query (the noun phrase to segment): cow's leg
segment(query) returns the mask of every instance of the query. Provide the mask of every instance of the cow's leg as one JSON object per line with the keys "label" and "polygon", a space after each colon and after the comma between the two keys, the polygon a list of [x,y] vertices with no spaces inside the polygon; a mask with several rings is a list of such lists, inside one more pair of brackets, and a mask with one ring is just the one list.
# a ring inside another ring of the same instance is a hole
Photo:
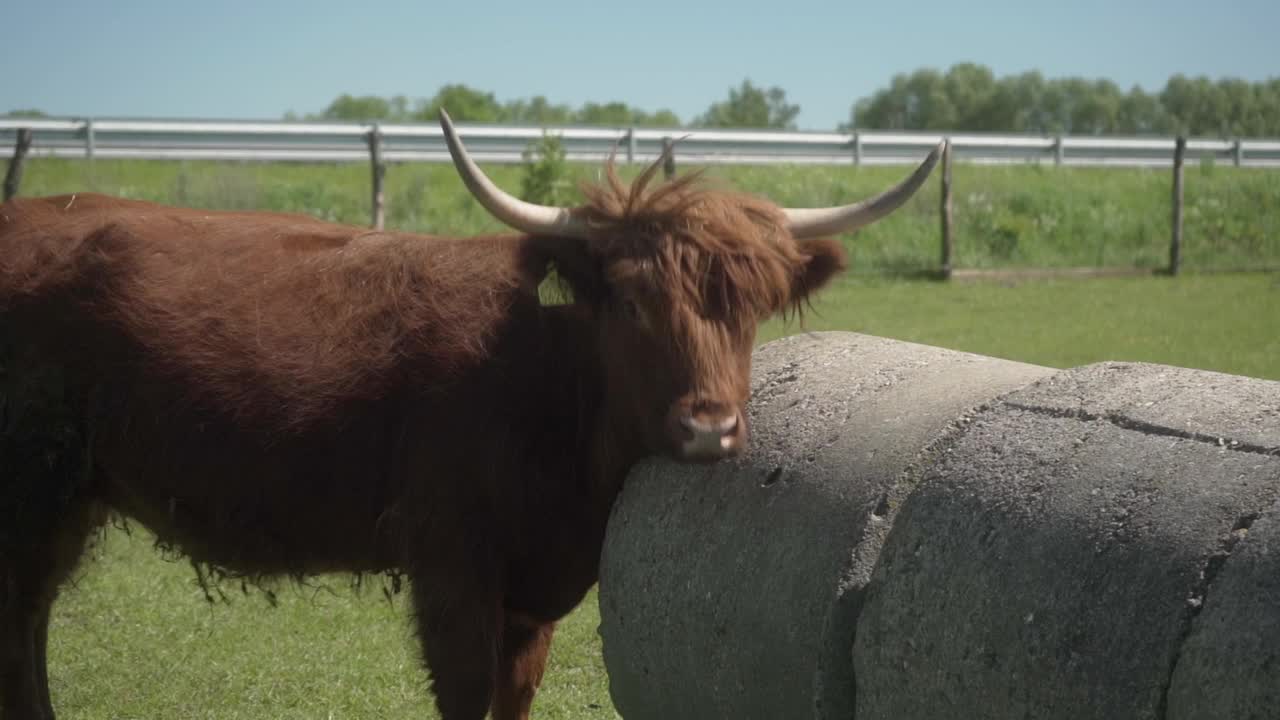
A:
{"label": "cow's leg", "polygon": [[419,633],[425,661],[432,678],[432,688],[442,720],[482,720],[487,712],[492,696],[496,663],[498,605],[495,598],[471,595],[459,597],[454,590],[449,589],[449,604],[422,597],[424,592],[415,590],[415,605]]}
{"label": "cow's leg", "polygon": [[413,608],[425,663],[432,679],[432,688],[442,720],[482,720],[487,713],[493,693],[501,619],[501,594],[497,579],[497,562],[494,556],[462,543],[437,542],[423,546],[432,548],[430,559],[410,572]]}
{"label": "cow's leg", "polygon": [[[0,718],[20,720],[42,720],[46,717],[45,704],[41,695],[40,682],[35,666],[35,659],[37,655],[36,632],[32,616],[7,597],[5,604],[0,611]],[[9,587],[5,592],[11,592],[15,588]]]}
{"label": "cow's leg", "polygon": [[33,627],[34,631],[35,649],[33,663],[39,693],[42,699],[42,708],[46,718],[52,720],[55,716],[52,704],[49,684],[47,651],[48,645],[48,636],[50,616],[53,602],[51,600],[38,615],[35,619]]}
{"label": "cow's leg", "polygon": [[47,669],[47,641],[50,612],[60,587],[75,569],[83,553],[87,539],[101,522],[104,514],[98,504],[87,501],[73,501],[60,508],[56,517],[44,518],[45,523],[31,522],[32,518],[14,525],[23,528],[23,534],[5,536],[5,546],[1,549],[3,584],[0,588],[0,717],[7,719],[53,720],[54,715],[49,692]]}
{"label": "cow's leg", "polygon": [[492,706],[492,720],[528,720],[533,700],[542,679],[555,628],[555,622],[541,622],[518,613],[507,612],[505,618]]}

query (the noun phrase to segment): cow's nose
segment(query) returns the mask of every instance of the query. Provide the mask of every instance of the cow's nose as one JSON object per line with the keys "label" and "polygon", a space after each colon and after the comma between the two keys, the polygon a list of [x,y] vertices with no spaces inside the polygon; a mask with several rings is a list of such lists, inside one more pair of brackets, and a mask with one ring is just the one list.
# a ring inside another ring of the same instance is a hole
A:
{"label": "cow's nose", "polygon": [[740,422],[738,414],[734,413],[717,416],[708,416],[704,414],[689,414],[680,418],[681,425],[687,431],[688,436],[683,445],[684,454],[689,457],[713,459],[723,457],[735,452],[738,448],[740,434],[738,432]]}

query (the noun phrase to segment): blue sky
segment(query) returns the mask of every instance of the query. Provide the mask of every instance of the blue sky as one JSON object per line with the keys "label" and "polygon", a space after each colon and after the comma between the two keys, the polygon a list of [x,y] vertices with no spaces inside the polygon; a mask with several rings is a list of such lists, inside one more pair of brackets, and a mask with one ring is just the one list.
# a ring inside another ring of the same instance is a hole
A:
{"label": "blue sky", "polygon": [[666,106],[688,120],[743,80],[782,87],[802,109],[797,121],[802,129],[831,129],[848,118],[851,103],[887,84],[895,73],[968,61],[986,64],[999,75],[1038,69],[1047,76],[1079,75],[1157,91],[1172,73],[1260,80],[1280,74],[1280,0],[1097,2],[1085,0],[970,2],[925,0],[862,2],[710,2],[655,0],[628,2],[415,2],[186,0],[5,0],[0,5],[0,111],[32,107],[60,115],[232,118],[280,118],[285,111],[318,111],[341,92],[431,97],[442,83],[459,82],[493,92],[502,100],[541,94],[569,105],[618,99],[652,111]]}

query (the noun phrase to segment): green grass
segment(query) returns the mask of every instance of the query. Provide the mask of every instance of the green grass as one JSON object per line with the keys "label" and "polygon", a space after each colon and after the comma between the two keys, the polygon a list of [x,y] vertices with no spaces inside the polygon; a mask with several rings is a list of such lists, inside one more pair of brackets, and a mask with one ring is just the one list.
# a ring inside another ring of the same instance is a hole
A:
{"label": "green grass", "polygon": [[[433,717],[400,597],[387,603],[376,583],[356,595],[340,577],[324,580],[332,591],[285,587],[274,610],[260,595],[229,592],[231,603],[208,605],[187,564],[160,560],[141,531],[130,537],[112,529],[55,608],[50,653],[54,700],[62,718],[300,718]],[[1280,275],[1250,274],[989,284],[903,282],[861,278],[840,280],[823,294],[805,320],[806,330],[846,329],[1059,367],[1110,359],[1151,361],[1280,379]],[[534,707],[539,718],[613,718],[596,630],[599,620],[594,592],[560,627],[544,687]],[[761,341],[800,330],[774,321],[762,328]]]}
{"label": "green grass", "polygon": [[[387,600],[377,580],[356,593],[345,577],[323,577],[316,588],[282,585],[274,609],[259,591],[226,587],[229,602],[207,603],[187,563],[163,560],[151,547],[149,534],[135,528],[131,535],[109,528],[56,607],[51,625],[50,656],[51,689],[59,718],[207,718],[214,719],[435,717],[406,615],[405,594]],[[598,617],[594,595],[561,626],[550,666],[548,688],[538,699],[539,718],[613,718],[596,632]]]}
{"label": "green grass", "polygon": [[[1068,367],[1106,360],[1148,361],[1280,380],[1280,274],[1253,273],[1031,281],[1019,283],[901,282],[872,278],[845,279],[827,289],[803,322],[807,330],[850,330],[1056,367]],[[763,341],[797,329],[774,321],[761,328]]]}
{"label": "green grass", "polygon": [[[326,589],[284,588],[274,609],[259,595],[230,592],[230,603],[207,604],[187,564],[159,559],[142,530],[131,536],[111,529],[55,608],[50,653],[54,700],[62,718],[340,718],[433,716],[401,596],[387,602],[376,582],[357,595],[342,578],[325,578]],[[1280,379],[1280,275],[1253,274],[972,284],[895,281],[858,272],[909,272],[934,267],[938,261],[937,179],[895,216],[846,240],[856,272],[824,292],[804,322],[809,330],[846,329],[1058,367],[1110,359],[1149,361]],[[1167,260],[1169,180],[1167,171],[960,166],[955,169],[956,267],[981,268],[1036,267],[1162,267]],[[369,170],[364,164],[339,165],[116,161],[32,160],[24,181],[23,194],[40,195],[91,190],[194,207],[287,210],[360,225],[368,221]],[[1280,266],[1280,173],[1205,166],[1187,169],[1185,268],[1204,269]],[[561,625],[536,713],[547,718],[613,718],[596,630],[598,613],[594,594]],[[452,169],[444,165],[392,165],[387,176],[388,227],[420,231],[475,233],[501,229],[461,188]],[[878,192],[904,174],[901,168],[722,167],[710,170],[714,180],[794,206],[836,204]],[[513,191],[521,185],[518,167],[489,168],[497,183]],[[773,321],[762,328],[761,342],[800,328]],[[593,177],[596,168],[574,165],[577,177]]]}
{"label": "green grass", "polygon": [[[1166,267],[1169,253],[1171,179],[1167,170],[957,165],[954,171],[955,268],[1064,267]],[[369,168],[365,165],[144,161],[96,161],[31,159],[24,178],[23,195],[41,195],[90,190],[187,206],[300,212],[337,221],[363,224],[369,221]],[[1202,270],[1280,268],[1280,172],[1201,165],[1186,169],[1183,267]],[[442,233],[473,233],[501,229],[464,191],[451,166],[440,164],[391,164],[386,177],[387,224],[389,228]],[[725,185],[769,197],[785,206],[842,204],[881,191],[905,175],[906,169],[877,167],[710,167],[711,178]],[[928,185],[897,214],[846,239],[857,272],[911,272],[936,267],[940,260],[937,172]],[[506,166],[487,169],[501,186],[515,193],[520,189],[520,167]],[[570,164],[573,180],[596,178],[598,166]]]}

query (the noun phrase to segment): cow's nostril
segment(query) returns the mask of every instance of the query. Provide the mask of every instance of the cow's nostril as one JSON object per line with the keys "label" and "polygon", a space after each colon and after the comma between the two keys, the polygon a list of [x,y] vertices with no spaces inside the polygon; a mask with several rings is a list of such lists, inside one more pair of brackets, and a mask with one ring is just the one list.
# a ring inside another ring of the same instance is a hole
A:
{"label": "cow's nostril", "polygon": [[736,413],[713,421],[699,418],[689,415],[684,416],[679,420],[684,428],[698,435],[725,435],[733,432],[737,427],[739,421]]}
{"label": "cow's nostril", "polygon": [[743,420],[738,412],[734,411],[727,414],[699,412],[690,412],[679,415],[678,425],[683,432],[679,440],[678,457],[693,461],[714,461],[742,452],[745,434],[740,432]]}

